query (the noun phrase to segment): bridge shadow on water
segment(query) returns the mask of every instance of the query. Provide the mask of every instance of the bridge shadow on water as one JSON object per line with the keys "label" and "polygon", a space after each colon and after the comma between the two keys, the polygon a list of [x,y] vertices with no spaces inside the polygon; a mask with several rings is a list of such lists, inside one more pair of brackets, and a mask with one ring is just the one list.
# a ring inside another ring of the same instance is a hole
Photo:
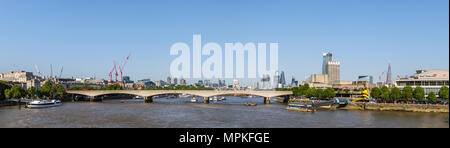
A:
{"label": "bridge shadow on water", "polygon": [[[264,97],[252,96],[240,96],[227,95],[223,96],[209,97],[209,104],[245,104],[249,103],[260,104],[265,104]],[[170,94],[166,95],[153,96],[153,103],[162,103],[173,104],[171,103],[179,104],[188,103],[192,104],[199,103],[204,104],[204,98],[202,97],[187,95],[189,96],[185,96],[177,94]],[[116,103],[145,103],[143,97],[133,95],[115,94],[111,94],[109,95],[105,95],[96,97],[95,102]],[[82,101],[84,102],[89,101],[89,97],[79,95],[73,98],[76,98],[75,102]],[[271,98],[270,104],[281,104],[278,102],[274,101],[274,98]]]}

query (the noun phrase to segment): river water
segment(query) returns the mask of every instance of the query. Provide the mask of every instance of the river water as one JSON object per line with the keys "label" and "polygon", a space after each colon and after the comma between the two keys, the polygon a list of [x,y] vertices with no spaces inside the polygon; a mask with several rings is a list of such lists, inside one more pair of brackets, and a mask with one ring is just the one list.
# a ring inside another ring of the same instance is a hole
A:
{"label": "river water", "polygon": [[[120,103],[120,100],[106,100],[103,102],[65,102],[62,106],[42,109],[28,109],[18,106],[0,107],[0,127],[137,127],[170,128],[174,127],[181,128],[263,128],[270,128],[333,127],[440,127],[449,128],[448,113],[427,113],[372,111],[345,110],[331,111],[320,111],[313,113],[309,113],[290,111],[285,110],[286,105],[281,104],[274,102],[270,104],[263,104],[263,98],[251,98],[227,97],[226,101],[207,104],[201,102],[193,103],[188,99],[179,98],[175,99],[162,98],[158,99],[154,99],[154,103],[139,103],[143,100],[125,100],[125,103]],[[248,106],[242,105],[249,102],[259,104],[256,106]]]}

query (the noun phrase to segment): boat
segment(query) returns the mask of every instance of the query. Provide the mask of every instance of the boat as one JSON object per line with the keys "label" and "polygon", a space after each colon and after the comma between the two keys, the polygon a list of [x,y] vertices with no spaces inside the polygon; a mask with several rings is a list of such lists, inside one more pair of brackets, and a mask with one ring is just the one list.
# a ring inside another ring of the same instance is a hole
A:
{"label": "boat", "polygon": [[244,105],[249,106],[257,106],[257,104],[255,103],[247,103]]}
{"label": "boat", "polygon": [[46,108],[51,107],[63,105],[61,103],[61,101],[57,100],[53,100],[49,101],[45,100],[34,100],[32,101],[28,103],[27,103],[26,107],[29,108]]}
{"label": "boat", "polygon": [[181,98],[188,98],[192,96],[187,94],[186,94],[182,94],[178,96]]}
{"label": "boat", "polygon": [[176,97],[172,95],[168,96],[168,99],[175,99]]}
{"label": "boat", "polygon": [[221,101],[226,100],[226,98],[224,97],[218,97],[218,99],[216,100]]}
{"label": "boat", "polygon": [[136,96],[135,99],[144,99],[144,97],[138,96]]}
{"label": "boat", "polygon": [[286,110],[298,111],[305,112],[313,112],[315,111],[314,107],[310,104],[298,104],[290,103],[292,104],[288,104],[288,107],[287,105]]}
{"label": "boat", "polygon": [[219,97],[215,96],[211,98],[208,99],[211,101],[221,101],[226,100],[225,97]]}
{"label": "boat", "polygon": [[194,96],[191,100],[191,102],[197,102],[197,100]]}

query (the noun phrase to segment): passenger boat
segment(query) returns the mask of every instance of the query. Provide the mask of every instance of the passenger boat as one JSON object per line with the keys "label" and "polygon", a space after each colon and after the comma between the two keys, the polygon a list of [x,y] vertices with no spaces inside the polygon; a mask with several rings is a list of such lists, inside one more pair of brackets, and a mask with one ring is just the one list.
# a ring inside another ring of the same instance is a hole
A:
{"label": "passenger boat", "polygon": [[289,103],[286,109],[287,110],[297,111],[306,112],[313,112],[315,111],[314,107],[310,104],[297,104],[291,103],[290,105]]}
{"label": "passenger boat", "polygon": [[209,99],[211,101],[221,101],[226,100],[225,97],[219,97],[215,96]]}
{"label": "passenger boat", "polygon": [[186,94],[182,94],[178,96],[181,98],[188,98],[192,96],[187,94]]}
{"label": "passenger boat", "polygon": [[191,100],[191,102],[197,102],[197,100],[194,96]]}
{"label": "passenger boat", "polygon": [[49,101],[45,100],[34,100],[34,101],[27,103],[26,107],[29,108],[44,108],[58,106],[62,105],[61,102],[62,101],[57,100],[53,100]]}

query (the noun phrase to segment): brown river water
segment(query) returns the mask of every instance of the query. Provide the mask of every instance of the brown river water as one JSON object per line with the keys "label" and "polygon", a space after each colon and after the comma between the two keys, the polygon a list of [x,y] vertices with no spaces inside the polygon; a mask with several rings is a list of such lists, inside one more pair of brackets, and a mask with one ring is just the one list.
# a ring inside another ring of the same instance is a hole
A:
{"label": "brown river water", "polygon": [[[139,127],[162,128],[298,128],[343,127],[414,127],[424,128],[427,127],[438,127],[449,128],[448,118],[449,113],[428,113],[373,111],[344,110],[330,111],[320,111],[312,113],[289,111],[285,110],[286,105],[281,104],[274,102],[270,104],[263,104],[263,98],[250,98],[228,97],[226,101],[207,104],[200,103],[191,103],[189,99],[169,99],[165,98],[159,99],[154,99],[154,103],[138,103],[142,100],[125,100],[124,104],[117,100],[106,100],[103,102],[64,102],[62,106],[42,109],[29,109],[17,106],[0,107],[0,127],[109,127]],[[256,106],[248,106],[242,105],[248,102],[259,104]]]}

